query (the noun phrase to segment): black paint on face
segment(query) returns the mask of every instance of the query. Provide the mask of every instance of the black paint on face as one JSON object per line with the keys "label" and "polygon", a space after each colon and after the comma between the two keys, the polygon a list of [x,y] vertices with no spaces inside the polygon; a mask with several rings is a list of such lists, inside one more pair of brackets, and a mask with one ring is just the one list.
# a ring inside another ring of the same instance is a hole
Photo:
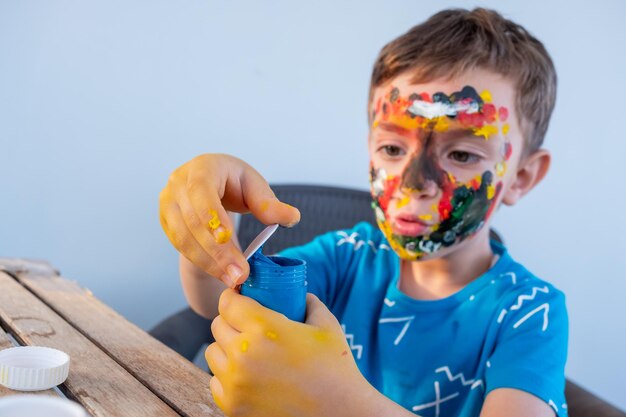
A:
{"label": "black paint on face", "polygon": [[423,190],[428,181],[433,181],[438,187],[442,187],[446,175],[437,162],[434,146],[433,129],[425,130],[426,136],[420,140],[423,144],[421,148],[411,160],[407,168],[403,171],[401,184],[403,188],[419,190]]}

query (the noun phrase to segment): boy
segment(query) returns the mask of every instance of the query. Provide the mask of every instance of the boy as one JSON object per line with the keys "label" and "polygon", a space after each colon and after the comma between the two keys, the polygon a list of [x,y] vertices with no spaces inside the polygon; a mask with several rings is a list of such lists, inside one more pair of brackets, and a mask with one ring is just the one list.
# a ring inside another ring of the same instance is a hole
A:
{"label": "boy", "polygon": [[178,168],[161,194],[161,220],[165,232],[181,254],[180,265],[184,292],[193,310],[213,320],[212,329],[216,342],[207,349],[206,358],[215,376],[210,383],[215,402],[230,416],[435,416],[567,416],[563,377],[567,346],[567,318],[563,294],[516,263],[502,246],[489,240],[490,217],[499,204],[513,205],[543,179],[551,162],[549,152],[540,149],[555,101],[557,74],[543,45],[518,25],[487,9],[442,11],[385,46],[375,63],[370,90],[369,119],[370,183],[379,230],[361,222],[351,230],[329,233],[304,246],[285,250],[283,255],[307,261],[309,291],[306,324],[293,322],[230,289],[247,277],[249,269],[233,236],[228,211],[251,212],[264,223],[296,224],[300,217],[296,209],[277,201],[264,179],[246,163],[227,155],[203,155]]}

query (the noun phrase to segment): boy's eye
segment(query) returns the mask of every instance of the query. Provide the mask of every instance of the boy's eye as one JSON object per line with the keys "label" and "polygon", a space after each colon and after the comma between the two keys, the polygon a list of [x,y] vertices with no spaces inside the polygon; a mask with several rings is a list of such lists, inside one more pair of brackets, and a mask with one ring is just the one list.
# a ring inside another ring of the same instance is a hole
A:
{"label": "boy's eye", "polygon": [[400,156],[404,154],[404,152],[400,147],[393,145],[385,145],[380,148],[384,153],[386,155],[391,157],[395,157]]}
{"label": "boy's eye", "polygon": [[450,152],[449,157],[453,160],[457,162],[464,163],[466,164],[469,163],[477,162],[480,158],[476,155],[468,152],[462,151],[454,151]]}

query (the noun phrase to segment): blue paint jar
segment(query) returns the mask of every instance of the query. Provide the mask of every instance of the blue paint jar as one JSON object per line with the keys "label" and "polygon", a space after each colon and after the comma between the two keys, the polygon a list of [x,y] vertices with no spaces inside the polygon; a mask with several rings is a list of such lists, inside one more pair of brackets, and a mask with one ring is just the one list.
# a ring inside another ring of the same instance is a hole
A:
{"label": "blue paint jar", "polygon": [[249,258],[250,272],[248,279],[242,284],[240,290],[241,294],[253,298],[262,305],[283,314],[288,318],[295,321],[304,322],[306,311],[306,294],[307,290],[306,273],[306,262],[302,260],[277,256],[266,256],[262,254],[262,247]]}

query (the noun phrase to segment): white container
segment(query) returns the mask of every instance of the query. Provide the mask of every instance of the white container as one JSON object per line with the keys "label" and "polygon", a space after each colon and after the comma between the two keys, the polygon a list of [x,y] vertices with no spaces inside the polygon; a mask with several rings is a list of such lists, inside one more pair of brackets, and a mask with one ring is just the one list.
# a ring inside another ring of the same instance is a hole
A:
{"label": "white container", "polygon": [[63,398],[40,395],[34,395],[23,394],[19,395],[14,395],[0,398],[0,416],[5,417],[88,417],[88,415],[81,406],[74,402]]}
{"label": "white container", "polygon": [[0,383],[10,389],[24,391],[36,391],[50,389],[64,382],[68,375],[70,358],[66,353],[52,348],[31,346],[22,346],[0,350]]}

